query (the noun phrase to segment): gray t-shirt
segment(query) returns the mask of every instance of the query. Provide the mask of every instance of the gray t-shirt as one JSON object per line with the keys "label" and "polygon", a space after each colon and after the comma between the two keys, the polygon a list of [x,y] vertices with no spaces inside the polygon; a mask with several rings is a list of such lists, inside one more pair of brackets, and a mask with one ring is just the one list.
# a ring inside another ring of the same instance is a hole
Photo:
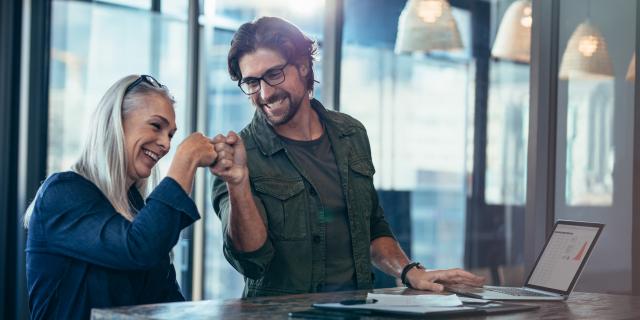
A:
{"label": "gray t-shirt", "polygon": [[310,141],[297,141],[281,137],[286,144],[288,153],[307,175],[319,196],[321,202],[324,208],[324,221],[317,221],[326,224],[325,240],[326,238],[325,284],[317,290],[322,291],[332,291],[353,290],[357,288],[355,280],[355,268],[353,258],[346,203],[340,181],[337,165],[330,141],[325,133],[320,138]]}

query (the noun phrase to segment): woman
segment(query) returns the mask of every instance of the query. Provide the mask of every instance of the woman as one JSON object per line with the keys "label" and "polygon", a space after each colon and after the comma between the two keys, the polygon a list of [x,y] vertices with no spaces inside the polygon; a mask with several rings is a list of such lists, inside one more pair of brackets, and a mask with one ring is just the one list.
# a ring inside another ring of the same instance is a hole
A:
{"label": "woman", "polygon": [[[176,130],[173,100],[166,87],[161,85],[152,76],[126,76],[109,88],[96,109],[87,142],[80,158],[73,166],[71,171],[52,174],[43,183],[25,215],[25,225],[28,229],[27,244],[27,275],[31,316],[35,319],[88,319],[91,309],[118,306],[183,300],[168,253],[177,242],[181,230],[200,218],[193,201],[189,197],[196,168],[210,166],[218,158],[212,142],[200,133],[191,134],[178,147],[166,177],[155,188],[156,162],[169,152],[171,139]],[[148,196],[146,191],[154,189]]]}

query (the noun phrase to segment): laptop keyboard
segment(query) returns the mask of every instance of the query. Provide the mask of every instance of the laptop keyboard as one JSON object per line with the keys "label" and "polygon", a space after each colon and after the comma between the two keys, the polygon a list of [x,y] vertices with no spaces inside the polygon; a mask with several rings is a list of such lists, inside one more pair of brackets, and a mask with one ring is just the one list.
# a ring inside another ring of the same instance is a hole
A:
{"label": "laptop keyboard", "polygon": [[485,288],[485,290],[488,290],[502,293],[515,296],[532,296],[549,297],[549,295],[532,291],[527,290],[520,288],[515,288],[505,287],[503,288]]}

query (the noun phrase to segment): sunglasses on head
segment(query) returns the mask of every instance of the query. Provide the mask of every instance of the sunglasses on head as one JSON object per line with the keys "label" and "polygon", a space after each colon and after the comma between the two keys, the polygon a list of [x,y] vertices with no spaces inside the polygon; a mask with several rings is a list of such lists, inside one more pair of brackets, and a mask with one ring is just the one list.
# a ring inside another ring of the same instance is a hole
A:
{"label": "sunglasses on head", "polygon": [[155,78],[149,75],[142,75],[139,77],[127,87],[125,91],[125,95],[138,85],[143,82],[157,88],[161,88],[164,86],[158,82]]}

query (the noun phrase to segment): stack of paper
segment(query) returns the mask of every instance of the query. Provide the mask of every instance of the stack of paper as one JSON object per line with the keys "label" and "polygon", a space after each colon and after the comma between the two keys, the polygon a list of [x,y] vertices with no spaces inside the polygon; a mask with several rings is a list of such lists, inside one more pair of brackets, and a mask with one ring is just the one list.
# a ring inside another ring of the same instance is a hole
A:
{"label": "stack of paper", "polygon": [[368,293],[367,300],[377,300],[376,304],[388,306],[411,306],[434,307],[454,307],[462,305],[462,301],[455,294],[447,295],[426,294],[424,295],[402,295],[384,294]]}

